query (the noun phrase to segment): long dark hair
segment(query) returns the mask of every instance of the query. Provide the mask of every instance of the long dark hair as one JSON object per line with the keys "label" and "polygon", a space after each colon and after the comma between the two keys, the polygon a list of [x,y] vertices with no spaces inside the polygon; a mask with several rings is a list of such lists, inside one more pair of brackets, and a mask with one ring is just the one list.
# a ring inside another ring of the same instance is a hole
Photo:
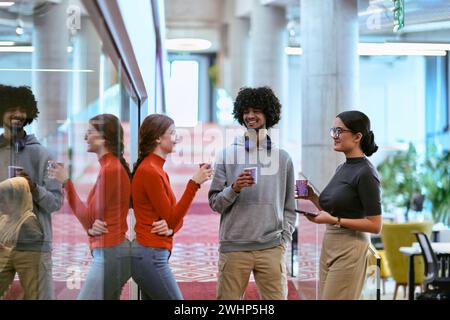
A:
{"label": "long dark hair", "polygon": [[154,151],[157,145],[157,139],[164,135],[164,134],[174,122],[171,118],[165,115],[159,114],[152,114],[144,119],[139,131],[139,136],[138,157],[137,161],[134,165],[132,176],[134,175],[142,161],[152,152]]}
{"label": "long dark hair", "polygon": [[100,114],[90,119],[89,122],[103,137],[105,140],[105,146],[113,155],[119,159],[122,165],[126,171],[129,177],[131,177],[130,169],[128,164],[124,157],[124,131],[119,119],[115,116],[111,114]]}
{"label": "long dark hair", "polygon": [[371,129],[370,119],[363,113],[359,111],[345,111],[336,116],[344,123],[346,127],[354,133],[358,133],[358,132],[362,134],[362,138],[360,142],[360,146],[364,154],[369,157],[377,151],[378,147],[375,142],[374,134]]}

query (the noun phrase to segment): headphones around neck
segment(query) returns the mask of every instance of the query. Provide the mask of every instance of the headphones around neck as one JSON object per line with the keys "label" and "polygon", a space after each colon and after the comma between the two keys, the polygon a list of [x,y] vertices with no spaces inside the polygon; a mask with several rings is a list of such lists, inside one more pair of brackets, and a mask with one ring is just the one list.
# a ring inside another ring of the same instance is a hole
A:
{"label": "headphones around neck", "polygon": [[[252,149],[254,146],[254,142],[250,140],[248,136],[246,134],[245,137],[245,149],[248,153],[251,147]],[[271,139],[269,135],[266,135],[267,139],[267,151],[271,151],[272,147],[272,143]]]}

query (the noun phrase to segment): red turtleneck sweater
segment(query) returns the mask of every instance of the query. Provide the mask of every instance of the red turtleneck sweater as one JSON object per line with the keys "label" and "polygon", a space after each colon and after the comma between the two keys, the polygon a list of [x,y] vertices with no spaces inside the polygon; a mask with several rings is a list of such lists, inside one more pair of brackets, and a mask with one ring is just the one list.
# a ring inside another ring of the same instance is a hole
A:
{"label": "red turtleneck sweater", "polygon": [[168,175],[163,169],[164,159],[153,153],[151,153],[142,161],[133,178],[132,183],[132,194],[134,211],[136,220],[136,224],[135,228],[137,241],[143,246],[163,248],[168,250],[172,250],[173,242],[173,237],[161,236],[151,233],[153,222],[163,219],[168,223],[169,228],[174,230],[174,233],[180,229],[183,223],[183,218],[187,212],[200,186],[190,179],[187,185],[185,191],[178,203],[171,187]]}
{"label": "red turtleneck sweater", "polygon": [[127,216],[129,209],[131,188],[129,176],[118,158],[109,152],[99,160],[101,168],[95,184],[88,196],[86,204],[82,202],[78,195],[72,182],[69,180],[65,187],[71,209],[86,230],[91,228],[96,219],[107,222],[108,233],[102,235],[89,238],[91,249],[102,247],[110,247],[118,245],[125,240],[125,235],[128,229],[127,222]]}

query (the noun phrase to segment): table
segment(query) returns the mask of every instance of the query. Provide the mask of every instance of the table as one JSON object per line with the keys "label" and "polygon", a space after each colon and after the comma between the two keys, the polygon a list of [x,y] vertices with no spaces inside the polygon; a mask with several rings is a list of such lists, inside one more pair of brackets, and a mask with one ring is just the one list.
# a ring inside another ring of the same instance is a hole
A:
{"label": "table", "polygon": [[[409,257],[408,283],[408,300],[414,300],[414,288],[415,290],[414,281],[415,272],[414,267],[414,257],[422,255],[421,249],[419,243],[413,243],[412,247],[402,247],[398,250],[403,254]],[[433,250],[438,257],[450,255],[450,242],[434,242],[431,243]]]}

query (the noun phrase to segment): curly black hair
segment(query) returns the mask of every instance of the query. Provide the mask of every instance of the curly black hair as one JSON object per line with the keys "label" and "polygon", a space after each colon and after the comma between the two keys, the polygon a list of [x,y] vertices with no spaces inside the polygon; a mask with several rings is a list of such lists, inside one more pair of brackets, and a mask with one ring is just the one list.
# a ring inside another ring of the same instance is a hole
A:
{"label": "curly black hair", "polygon": [[279,100],[274,93],[271,88],[267,87],[251,88],[245,87],[240,89],[234,104],[233,116],[240,124],[245,126],[243,116],[246,109],[251,108],[259,110],[265,115],[266,121],[266,128],[268,129],[279,123],[281,116],[281,105]]}
{"label": "curly black hair", "polygon": [[19,107],[25,110],[27,118],[24,124],[25,126],[32,123],[38,116],[39,112],[37,106],[37,102],[32,92],[31,88],[26,86],[16,87],[4,85],[0,85],[0,128],[3,127],[3,119],[4,115],[9,109]]}

